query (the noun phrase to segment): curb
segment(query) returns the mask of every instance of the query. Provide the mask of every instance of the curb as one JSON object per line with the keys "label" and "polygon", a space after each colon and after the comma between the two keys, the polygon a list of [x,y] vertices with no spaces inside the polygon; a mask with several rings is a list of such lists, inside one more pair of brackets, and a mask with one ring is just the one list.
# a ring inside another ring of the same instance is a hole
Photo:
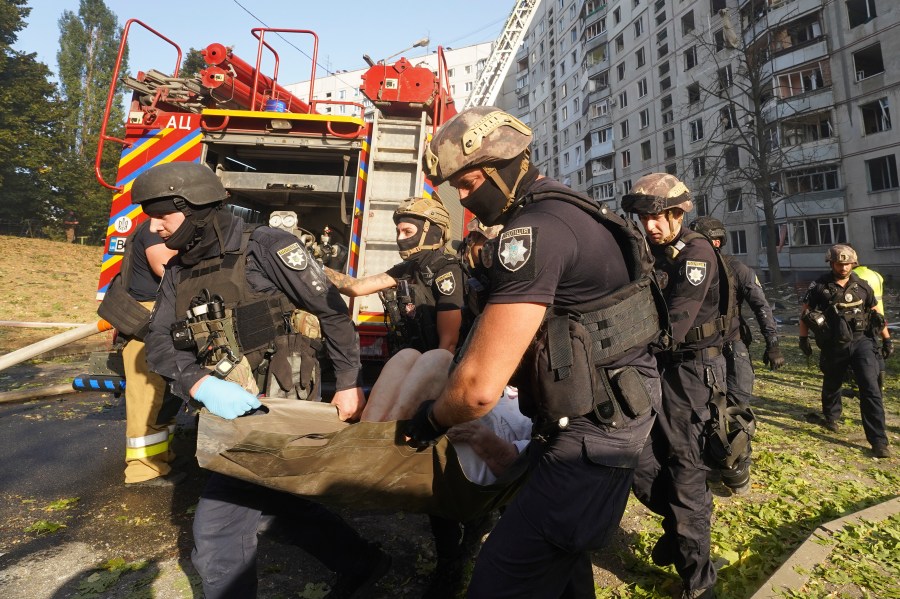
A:
{"label": "curb", "polygon": [[[863,520],[878,522],[900,512],[900,496],[882,503],[824,524],[820,525],[762,586],[750,599],[776,599],[783,596],[784,591],[800,588],[810,579],[813,568],[826,559],[833,549],[832,536],[846,525]],[[799,572],[808,572],[811,574],[803,574]]]}

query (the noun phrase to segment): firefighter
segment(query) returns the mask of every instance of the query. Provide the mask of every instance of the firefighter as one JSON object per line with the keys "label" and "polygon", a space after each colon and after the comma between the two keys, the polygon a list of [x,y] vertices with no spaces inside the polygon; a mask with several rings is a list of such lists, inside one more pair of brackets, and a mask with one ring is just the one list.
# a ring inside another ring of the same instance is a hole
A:
{"label": "firefighter", "polygon": [[[300,306],[318,318],[328,354],[334,363],[337,390],[331,400],[343,420],[357,418],[366,403],[359,384],[360,370],[358,339],[338,290],[328,284],[323,271],[291,234],[270,227],[246,228],[243,220],[222,209],[228,194],[217,176],[203,164],[175,162],[156,166],[139,175],[132,186],[132,199],[151,217],[151,229],[165,240],[166,247],[179,251],[178,258],[167,265],[147,339],[147,360],[153,370],[169,381],[173,392],[183,398],[196,400],[218,417],[232,419],[259,408],[258,385],[311,390],[312,380],[284,380],[312,376],[308,349],[312,340],[297,330],[295,317]],[[329,597],[344,597],[375,583],[390,567],[390,557],[376,544],[365,542],[342,518],[307,500],[213,473],[195,509],[193,562],[201,577],[206,598],[256,597],[256,538],[261,524],[282,533],[339,574]]]}
{"label": "firefighter", "polygon": [[858,386],[863,427],[874,456],[882,458],[890,457],[882,396],[878,383],[879,366],[874,336],[882,338],[881,355],[886,359],[892,352],[892,343],[883,317],[876,309],[876,295],[872,288],[851,270],[858,262],[855,249],[843,244],[836,244],[826,252],[826,262],[830,264],[830,271],[810,284],[802,300],[799,345],[808,358],[813,352],[808,336],[811,331],[821,352],[819,363],[823,376],[821,396],[824,427],[833,432],[838,432],[842,408],[840,390],[848,367],[852,369]]}
{"label": "firefighter", "polygon": [[[181,482],[187,475],[183,472],[172,473],[170,464],[174,457],[169,445],[174,432],[174,417],[181,402],[167,392],[166,381],[148,369],[144,340],[134,335],[127,341],[122,353],[126,382],[126,457],[125,484],[132,487],[153,486],[172,486]],[[178,252],[165,246],[159,234],[150,230],[148,221],[139,226],[130,238],[128,294],[145,308],[151,310],[154,304],[165,265]]]}
{"label": "firefighter", "polygon": [[[876,303],[875,310],[883,316],[885,315],[883,301],[883,290],[884,286],[883,277],[876,271],[864,265],[858,265],[852,271],[872,287],[875,297]],[[883,396],[886,371],[886,364],[884,354],[880,351],[876,356],[879,363],[879,369],[878,382]],[[887,345],[886,353],[889,355],[893,353],[892,341],[888,335],[887,339],[882,341],[882,346]],[[886,322],[886,329],[889,333]]]}
{"label": "firefighter", "polygon": [[694,209],[690,192],[680,180],[670,174],[655,173],[639,178],[622,202],[622,209],[639,216],[651,246],[671,324],[672,348],[657,355],[662,379],[663,411],[656,424],[635,477],[634,490],[639,500],[662,517],[663,534],[652,551],[653,562],[661,566],[673,564],[682,580],[682,598],[715,597],[716,570],[710,558],[710,524],[712,513],[712,497],[707,485],[707,465],[701,452],[705,423],[711,419],[710,404],[716,394],[723,396],[726,376],[725,358],[722,353],[725,324],[722,320],[720,286],[724,277],[720,272],[715,251],[708,239],[683,227],[684,214]]}
{"label": "firefighter", "polygon": [[356,297],[391,289],[392,293],[382,295],[388,317],[392,314],[399,314],[400,322],[395,323],[396,342],[392,342],[393,353],[408,346],[421,352],[441,348],[453,353],[459,340],[463,305],[463,282],[459,263],[447,246],[450,239],[450,217],[442,203],[437,199],[414,197],[405,201],[394,211],[393,218],[397,232],[397,244],[402,261],[385,272],[361,278],[357,278],[326,268],[327,277],[345,295]]}
{"label": "firefighter", "polygon": [[[521,411],[532,418],[539,440],[528,447],[537,454],[530,476],[511,502],[478,554],[468,593],[471,598],[594,596],[594,588],[589,551],[603,547],[621,522],[635,467],[659,403],[658,375],[648,345],[659,337],[659,316],[640,266],[640,251],[645,245],[634,227],[586,197],[540,174],[529,159],[532,131],[518,119],[492,106],[468,108],[446,122],[435,134],[426,153],[426,167],[435,183],[446,181],[458,191],[462,204],[486,226],[505,225],[502,233],[485,245],[480,257],[491,278],[487,303],[463,348],[445,389],[436,401],[424,402],[405,430],[409,443],[417,448],[431,445],[452,426],[479,418],[493,408],[515,372]],[[538,365],[547,365],[548,351],[561,354],[549,371]],[[583,256],[604,256],[602,261],[584,260]],[[600,328],[597,323],[610,319],[609,328]],[[592,344],[590,330],[598,336]]]}

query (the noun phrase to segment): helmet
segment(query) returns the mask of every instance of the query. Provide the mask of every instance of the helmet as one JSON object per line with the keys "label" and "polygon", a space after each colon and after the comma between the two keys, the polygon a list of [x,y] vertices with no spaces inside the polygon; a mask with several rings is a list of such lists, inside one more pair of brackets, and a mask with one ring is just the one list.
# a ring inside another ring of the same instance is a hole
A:
{"label": "helmet", "polygon": [[853,248],[848,245],[842,244],[836,244],[827,250],[826,255],[826,262],[831,263],[836,262],[858,264],[858,259],[857,254]]}
{"label": "helmet", "polygon": [[222,202],[228,197],[228,193],[217,175],[204,164],[190,162],[172,162],[154,166],[137,177],[131,189],[132,203],[144,206],[157,200],[174,199],[174,209],[182,211],[185,202],[194,206],[204,206]]}
{"label": "helmet", "polygon": [[435,184],[441,183],[460,171],[471,167],[498,163],[513,159],[526,151],[533,138],[531,129],[517,118],[492,106],[482,106],[467,109],[457,114],[440,127],[430,142],[425,154],[425,170]]}
{"label": "helmet", "polygon": [[719,239],[721,248],[726,245],[726,229],[722,222],[713,217],[707,216],[697,218],[690,223],[689,228],[694,231],[704,235],[712,241]]}
{"label": "helmet", "polygon": [[450,215],[440,200],[435,198],[411,197],[400,204],[394,212],[393,217],[394,224],[398,224],[401,218],[407,216],[419,217],[431,222],[441,228],[443,243],[447,243],[450,239],[450,230],[451,226]]}
{"label": "helmet", "polygon": [[468,233],[477,232],[487,239],[493,239],[499,234],[503,227],[502,225],[495,225],[490,227],[483,225],[477,217],[469,221],[466,227]]}
{"label": "helmet", "polygon": [[652,173],[642,177],[634,184],[629,193],[624,196],[622,202],[622,207],[624,211],[640,214],[660,214],[668,210],[679,209],[685,212],[691,212],[693,208],[690,192],[684,183],[674,176],[666,173]]}

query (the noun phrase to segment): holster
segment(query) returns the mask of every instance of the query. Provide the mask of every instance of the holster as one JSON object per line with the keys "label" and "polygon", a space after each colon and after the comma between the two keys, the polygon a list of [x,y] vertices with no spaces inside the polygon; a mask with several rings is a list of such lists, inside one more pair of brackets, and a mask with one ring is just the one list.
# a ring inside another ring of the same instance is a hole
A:
{"label": "holster", "polygon": [[826,316],[823,312],[815,310],[805,310],[801,316],[801,320],[806,324],[808,329],[813,334],[817,346],[821,349],[828,345],[831,340],[832,332],[829,326]]}
{"label": "holster", "polygon": [[143,340],[149,330],[151,312],[128,294],[123,283],[121,275],[117,275],[110,284],[97,310],[98,315],[109,323],[122,334],[128,337]]}

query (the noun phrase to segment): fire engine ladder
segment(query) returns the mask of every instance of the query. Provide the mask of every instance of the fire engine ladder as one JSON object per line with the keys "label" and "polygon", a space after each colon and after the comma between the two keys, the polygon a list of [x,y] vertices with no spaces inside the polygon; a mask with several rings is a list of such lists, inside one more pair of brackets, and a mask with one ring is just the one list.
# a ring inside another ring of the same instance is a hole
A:
{"label": "fire engine ladder", "polygon": [[493,105],[496,100],[505,77],[512,63],[538,7],[540,0],[517,0],[513,9],[506,21],[504,28],[496,42],[490,56],[465,103],[464,108],[478,106]]}
{"label": "fire engine ladder", "polygon": [[[359,259],[355,276],[362,277],[383,272],[399,261],[396,243],[396,231],[393,219],[393,214],[398,205],[407,198],[423,195],[424,177],[421,166],[429,129],[424,111],[419,119],[411,118],[384,118],[376,111],[369,150],[366,187],[359,245]],[[378,324],[383,313],[383,306],[377,294],[357,298],[353,303],[353,321],[360,323],[360,313],[379,314]]]}

